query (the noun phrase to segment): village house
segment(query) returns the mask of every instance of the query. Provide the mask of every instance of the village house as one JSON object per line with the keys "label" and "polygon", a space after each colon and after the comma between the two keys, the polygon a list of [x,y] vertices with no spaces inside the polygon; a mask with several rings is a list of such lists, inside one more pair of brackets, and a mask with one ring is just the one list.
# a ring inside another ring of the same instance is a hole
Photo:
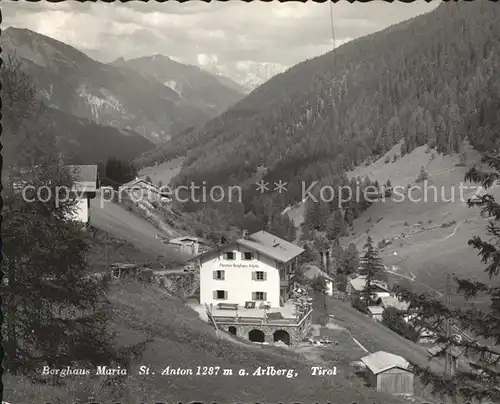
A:
{"label": "village house", "polygon": [[325,280],[326,288],[326,294],[332,297],[333,293],[334,279],[329,275],[325,272],[321,270],[318,266],[314,265],[308,265],[305,269],[304,276],[309,279],[313,279],[317,277],[319,277]]}
{"label": "village house", "polygon": [[75,211],[71,218],[72,219],[84,223],[88,228],[91,224],[90,205],[90,200],[95,198],[97,190],[99,187],[98,172],[97,165],[69,165],[68,168],[70,173],[73,177],[74,181],[73,188],[77,195],[77,206]]}
{"label": "village house", "polygon": [[414,375],[411,370],[409,362],[402,357],[383,351],[379,351],[361,358],[361,360],[367,368],[366,376],[369,385],[376,388],[378,392],[394,395],[413,395]]}
{"label": "village house", "polygon": [[142,178],[137,177],[137,178],[119,187],[119,193],[126,192],[136,197],[142,196],[141,197],[150,201],[161,201],[170,202],[172,199],[172,193],[169,187],[164,187],[158,188],[158,187]]}
{"label": "village house", "polygon": [[[366,286],[367,280],[366,276],[360,275],[355,278],[351,279],[347,282],[346,292],[352,296],[352,297],[359,296],[360,293],[365,290]],[[387,297],[392,296],[387,285],[377,280],[373,280],[371,285],[372,291],[375,295],[375,300],[383,297]]]}
{"label": "village house", "polygon": [[200,271],[200,303],[217,305],[222,302],[233,303],[243,307],[248,302],[262,303],[267,302],[270,307],[281,307],[288,299],[291,293],[294,274],[298,266],[297,259],[304,250],[300,247],[264,231],[260,231],[249,235],[245,232],[243,237],[218,249],[207,252],[198,256]]}

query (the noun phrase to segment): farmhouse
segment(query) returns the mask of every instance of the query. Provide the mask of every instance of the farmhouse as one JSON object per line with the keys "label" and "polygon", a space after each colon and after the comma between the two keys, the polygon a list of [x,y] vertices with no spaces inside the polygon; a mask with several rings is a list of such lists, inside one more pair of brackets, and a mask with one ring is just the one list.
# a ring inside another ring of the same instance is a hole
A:
{"label": "farmhouse", "polygon": [[369,385],[373,386],[380,392],[396,395],[413,395],[413,386],[414,376],[410,369],[410,363],[401,357],[384,351],[379,351],[375,353],[361,358],[361,361],[367,366],[367,377]]}
{"label": "farmhouse", "polygon": [[[280,341],[292,346],[298,344],[310,328],[312,311],[308,296],[300,294],[293,289],[295,272],[298,266],[298,257],[304,252],[302,248],[262,230],[250,235],[244,230],[242,238],[200,255],[195,259],[199,268],[200,286],[200,304],[195,309],[209,318],[215,327],[255,342],[275,342]],[[295,299],[289,299],[293,293]]]}
{"label": "farmhouse", "polygon": [[[346,292],[352,295],[357,295],[361,292],[366,288],[367,279],[365,275],[361,275],[357,277],[349,280],[347,284]],[[373,292],[376,296],[376,299],[384,297],[388,297],[391,296],[389,289],[387,285],[379,281],[374,280],[371,285]]]}
{"label": "farmhouse", "polygon": [[122,192],[126,192],[136,197],[141,197],[150,200],[154,200],[171,201],[172,197],[172,193],[169,187],[164,187],[158,188],[158,187],[142,178],[137,177],[137,178],[127,183],[122,185],[119,189],[120,193]]}
{"label": "farmhouse", "polygon": [[333,294],[333,289],[334,279],[329,275],[318,267],[314,265],[309,265],[305,272],[304,271],[304,276],[308,278],[309,279],[313,279],[317,277],[319,277],[325,280],[326,288],[326,293],[330,296],[334,295]]}
{"label": "farmhouse", "polygon": [[90,224],[90,199],[95,198],[97,190],[99,186],[97,165],[70,165],[68,168],[71,175],[73,176],[74,182],[73,188],[77,194],[78,200],[77,208],[71,218],[74,220],[82,222],[88,227]]}

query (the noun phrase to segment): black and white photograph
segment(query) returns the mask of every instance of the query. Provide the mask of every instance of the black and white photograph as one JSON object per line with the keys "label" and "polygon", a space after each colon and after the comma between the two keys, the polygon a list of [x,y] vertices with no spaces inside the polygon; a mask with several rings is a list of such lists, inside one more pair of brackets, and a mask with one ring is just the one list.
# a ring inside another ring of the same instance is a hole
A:
{"label": "black and white photograph", "polygon": [[166,1],[3,1],[1,7],[1,241],[1,404],[257,404],[500,404],[500,6],[494,0],[456,1]]}

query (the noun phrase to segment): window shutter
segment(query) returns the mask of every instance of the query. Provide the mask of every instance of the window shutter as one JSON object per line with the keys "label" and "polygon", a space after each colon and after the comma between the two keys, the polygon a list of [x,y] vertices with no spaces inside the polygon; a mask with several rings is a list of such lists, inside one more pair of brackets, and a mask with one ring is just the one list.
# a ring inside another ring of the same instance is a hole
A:
{"label": "window shutter", "polygon": [[224,291],[224,299],[227,300],[228,298],[228,291]]}
{"label": "window shutter", "polygon": [[252,292],[252,300],[257,300],[256,296],[256,292]]}
{"label": "window shutter", "polygon": [[217,271],[213,271],[213,279],[217,279]]}
{"label": "window shutter", "polygon": [[263,280],[266,281],[267,279],[267,272],[263,272]]}
{"label": "window shutter", "polygon": [[252,273],[252,280],[256,280],[256,273],[254,270]]}
{"label": "window shutter", "polygon": [[267,301],[267,292],[264,292],[263,295],[264,300]]}
{"label": "window shutter", "polygon": [[221,271],[221,279],[224,280],[225,280],[225,271]]}
{"label": "window shutter", "polygon": [[213,299],[217,299],[217,292],[215,289],[213,292]]}

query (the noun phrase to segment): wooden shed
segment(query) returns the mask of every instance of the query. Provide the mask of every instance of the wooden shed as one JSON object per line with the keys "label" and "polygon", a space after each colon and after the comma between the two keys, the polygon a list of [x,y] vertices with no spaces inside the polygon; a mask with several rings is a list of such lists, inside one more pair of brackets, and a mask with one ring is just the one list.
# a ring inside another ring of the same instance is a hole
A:
{"label": "wooden shed", "polygon": [[414,376],[410,368],[410,364],[402,357],[383,351],[379,351],[375,353],[361,358],[361,361],[367,366],[367,377],[369,385],[376,388],[378,392],[395,395],[413,395]]}

